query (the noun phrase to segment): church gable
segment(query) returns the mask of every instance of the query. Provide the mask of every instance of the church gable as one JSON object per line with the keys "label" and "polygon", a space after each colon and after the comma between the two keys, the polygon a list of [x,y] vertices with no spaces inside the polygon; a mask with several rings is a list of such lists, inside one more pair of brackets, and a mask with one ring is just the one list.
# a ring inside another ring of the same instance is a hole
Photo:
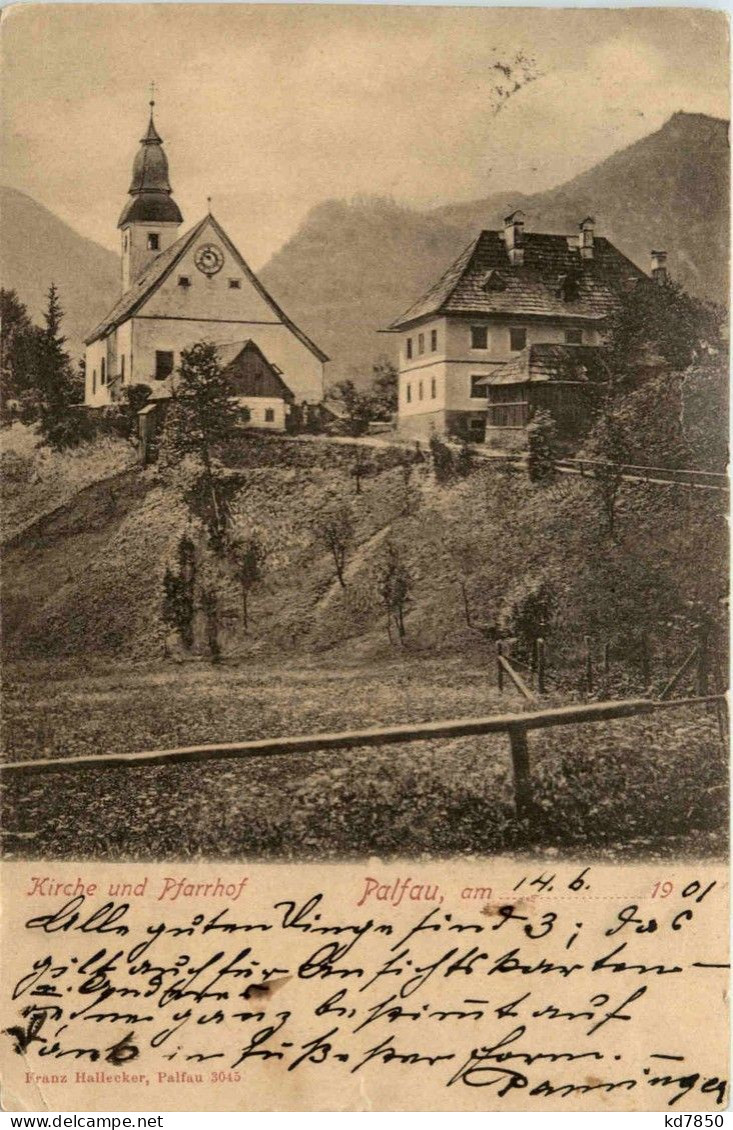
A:
{"label": "church gable", "polygon": [[171,270],[136,311],[138,316],[173,317],[200,320],[234,321],[256,323],[282,323],[280,313],[265,297],[253,274],[214,219],[209,216]]}

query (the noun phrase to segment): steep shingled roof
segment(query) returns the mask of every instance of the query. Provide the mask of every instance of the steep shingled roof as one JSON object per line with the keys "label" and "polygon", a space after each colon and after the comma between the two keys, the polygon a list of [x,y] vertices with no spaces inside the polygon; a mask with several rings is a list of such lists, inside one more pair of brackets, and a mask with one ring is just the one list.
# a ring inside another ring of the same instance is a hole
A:
{"label": "steep shingled roof", "polygon": [[[511,266],[502,231],[484,231],[458,258],[435,285],[387,328],[392,331],[403,329],[422,319],[439,314],[524,315],[560,317],[596,321],[608,315],[617,304],[619,292],[633,279],[645,278],[645,274],[603,237],[595,237],[593,259],[582,259],[578,249],[567,236],[531,232],[523,234],[524,263],[520,266]],[[563,294],[563,285],[569,279],[576,283],[567,299]]]}
{"label": "steep shingled roof", "polygon": [[154,259],[145,271],[119,300],[106,316],[84,340],[87,345],[104,336],[134,315],[137,311],[168,276],[206,225],[210,223],[220,239],[224,243],[251,283],[283,324],[322,362],[329,361],[328,356],[301,330],[292,322],[269,294],[214,217],[209,214]]}
{"label": "steep shingled roof", "polygon": [[536,343],[527,347],[509,361],[495,367],[492,372],[474,383],[479,386],[489,386],[513,384],[559,382],[596,383],[607,380],[607,370],[604,364],[604,352],[603,347],[575,345],[560,343]]}

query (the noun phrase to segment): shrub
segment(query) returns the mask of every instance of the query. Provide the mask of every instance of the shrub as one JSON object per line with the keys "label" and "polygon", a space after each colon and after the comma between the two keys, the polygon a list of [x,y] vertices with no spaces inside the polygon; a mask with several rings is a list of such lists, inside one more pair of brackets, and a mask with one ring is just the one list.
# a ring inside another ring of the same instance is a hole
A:
{"label": "shrub", "polygon": [[527,470],[530,481],[534,483],[549,483],[556,477],[556,461],[557,457],[556,440],[556,426],[552,416],[547,410],[540,409],[534,415],[527,428],[528,455],[527,460]]}

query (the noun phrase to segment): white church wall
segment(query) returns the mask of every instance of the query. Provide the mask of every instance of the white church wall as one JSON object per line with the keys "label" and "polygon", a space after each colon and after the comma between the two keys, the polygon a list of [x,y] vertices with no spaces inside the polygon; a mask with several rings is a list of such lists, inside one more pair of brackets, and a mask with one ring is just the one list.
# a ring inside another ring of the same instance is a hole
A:
{"label": "white church wall", "polygon": [[286,384],[294,394],[296,402],[319,403],[323,398],[323,363],[282,323],[261,324],[254,322],[195,319],[142,317],[136,316],[133,320],[133,337],[134,381],[155,384],[155,353],[159,350],[173,351],[175,368],[179,364],[181,351],[204,339],[219,344],[253,340],[269,360],[281,370]]}

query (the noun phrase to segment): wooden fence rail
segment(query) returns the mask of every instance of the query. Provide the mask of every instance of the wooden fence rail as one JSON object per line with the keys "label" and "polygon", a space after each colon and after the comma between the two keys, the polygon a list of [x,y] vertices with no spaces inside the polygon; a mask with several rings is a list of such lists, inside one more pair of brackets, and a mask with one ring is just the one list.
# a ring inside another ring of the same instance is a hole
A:
{"label": "wooden fence rail", "polygon": [[514,778],[515,808],[519,818],[530,818],[532,809],[530,758],[527,737],[528,731],[566,725],[597,722],[648,714],[661,709],[710,703],[718,706],[726,696],[718,695],[663,701],[637,699],[567,706],[554,709],[351,731],[253,740],[244,742],[194,746],[135,753],[93,755],[5,763],[0,766],[1,774],[43,774],[113,767],[128,769],[142,766],[230,759],[248,759],[420,741],[500,733],[508,733]]}

